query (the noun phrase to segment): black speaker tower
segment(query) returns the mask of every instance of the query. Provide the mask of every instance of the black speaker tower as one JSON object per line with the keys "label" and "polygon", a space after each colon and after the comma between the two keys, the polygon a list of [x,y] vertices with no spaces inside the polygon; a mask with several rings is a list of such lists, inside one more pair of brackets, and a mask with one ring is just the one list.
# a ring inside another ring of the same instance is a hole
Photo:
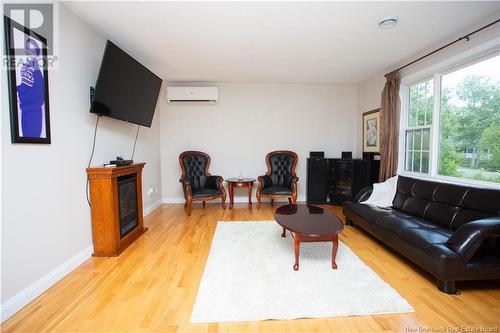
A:
{"label": "black speaker tower", "polygon": [[307,203],[311,203],[322,204],[327,203],[328,194],[329,186],[329,176],[328,159],[321,157],[312,157],[307,159],[307,184],[306,199]]}

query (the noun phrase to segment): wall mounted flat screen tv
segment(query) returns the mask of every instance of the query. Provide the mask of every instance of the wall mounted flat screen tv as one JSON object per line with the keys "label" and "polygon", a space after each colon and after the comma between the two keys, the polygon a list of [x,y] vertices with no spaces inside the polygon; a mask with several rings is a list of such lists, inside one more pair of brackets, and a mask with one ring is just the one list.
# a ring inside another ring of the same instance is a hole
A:
{"label": "wall mounted flat screen tv", "polygon": [[105,49],[96,85],[90,112],[97,114],[129,122],[148,127],[152,126],[151,125],[160,89],[162,81],[161,79],[110,41],[108,39]]}

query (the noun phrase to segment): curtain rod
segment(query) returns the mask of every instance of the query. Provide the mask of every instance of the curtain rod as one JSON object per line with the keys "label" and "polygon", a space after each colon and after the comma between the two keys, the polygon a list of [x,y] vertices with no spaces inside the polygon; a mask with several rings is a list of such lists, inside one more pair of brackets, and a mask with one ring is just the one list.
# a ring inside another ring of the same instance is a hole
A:
{"label": "curtain rod", "polygon": [[500,19],[497,19],[497,20],[482,27],[468,34],[437,49],[422,56],[417,59],[406,64],[396,69],[395,71],[399,71],[417,62],[438,52],[464,39],[469,42],[470,37],[478,32],[483,30],[499,22],[500,22]]}

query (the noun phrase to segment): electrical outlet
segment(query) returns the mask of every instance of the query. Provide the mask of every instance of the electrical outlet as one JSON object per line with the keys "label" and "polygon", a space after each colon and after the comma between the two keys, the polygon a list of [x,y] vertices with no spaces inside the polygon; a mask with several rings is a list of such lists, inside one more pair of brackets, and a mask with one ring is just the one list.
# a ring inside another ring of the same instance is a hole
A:
{"label": "electrical outlet", "polygon": [[153,188],[149,188],[147,193],[147,197],[150,198],[152,196],[153,196],[154,191]]}

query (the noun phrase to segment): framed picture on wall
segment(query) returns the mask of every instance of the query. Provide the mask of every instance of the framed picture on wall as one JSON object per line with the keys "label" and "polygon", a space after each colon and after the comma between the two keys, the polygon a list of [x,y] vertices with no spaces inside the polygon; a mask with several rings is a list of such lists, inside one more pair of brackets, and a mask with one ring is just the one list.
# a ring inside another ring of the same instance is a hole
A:
{"label": "framed picture on wall", "polygon": [[12,143],[40,143],[51,144],[50,131],[47,56],[47,39],[5,16],[4,17],[4,27],[6,44],[8,85],[10,105],[11,139]]}
{"label": "framed picture on wall", "polygon": [[363,152],[372,152],[376,153],[380,152],[380,109],[377,109],[363,113]]}

